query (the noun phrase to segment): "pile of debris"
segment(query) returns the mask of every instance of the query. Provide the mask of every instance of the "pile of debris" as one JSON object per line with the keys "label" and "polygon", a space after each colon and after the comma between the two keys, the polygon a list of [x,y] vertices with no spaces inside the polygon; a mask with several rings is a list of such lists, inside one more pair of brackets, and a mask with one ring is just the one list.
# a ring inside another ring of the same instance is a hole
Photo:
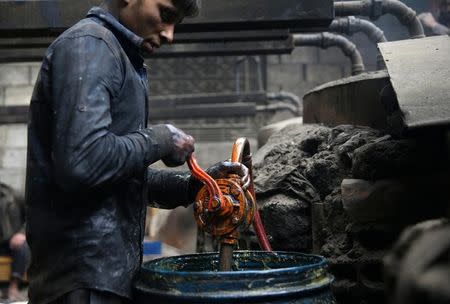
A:
{"label": "pile of debris", "polygon": [[329,260],[330,270],[336,277],[333,290],[340,303],[384,303],[383,259],[406,226],[428,219],[441,217],[447,212],[450,187],[448,141],[447,132],[434,131],[411,138],[395,138],[381,131],[365,127],[345,125],[332,128],[319,125],[292,124],[281,131],[272,135],[267,143],[254,156],[255,187],[262,218],[274,250],[312,252],[326,256]]}

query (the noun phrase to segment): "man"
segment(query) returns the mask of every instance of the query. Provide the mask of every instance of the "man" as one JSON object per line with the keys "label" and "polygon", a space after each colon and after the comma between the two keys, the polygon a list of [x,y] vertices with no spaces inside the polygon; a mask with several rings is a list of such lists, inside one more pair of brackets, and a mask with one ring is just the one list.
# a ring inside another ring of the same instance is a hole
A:
{"label": "man", "polygon": [[439,35],[450,35],[450,0],[430,0],[431,12],[427,12],[423,13],[418,16],[426,31],[428,36]]}
{"label": "man", "polygon": [[[111,0],[101,8],[97,7],[90,10],[87,17],[65,32],[51,45],[46,53],[31,102],[30,111],[27,178],[27,237],[32,255],[29,271],[29,295],[31,304],[62,303],[66,304],[103,303],[128,303],[132,296],[132,282],[140,267],[146,203],[153,202],[159,207],[170,208],[191,204],[201,185],[188,173],[148,170],[150,164],[161,159],[169,166],[182,165],[194,149],[194,139],[171,125],[147,126],[147,112],[148,84],[146,70],[141,56],[143,52],[151,53],[162,44],[172,42],[175,26],[186,16],[194,15],[198,9],[195,0]],[[211,168],[208,172],[216,178],[228,173],[240,174],[244,186],[249,182],[248,170],[240,164],[222,163]]]}
{"label": "man", "polygon": [[25,231],[25,216],[24,203],[23,199],[18,198],[12,188],[0,182],[0,255],[5,255],[11,257],[12,261],[11,268],[11,276],[8,288],[7,297],[9,301],[17,301],[24,300],[19,291],[19,285],[24,277],[25,272],[29,262],[29,249],[26,242]]}

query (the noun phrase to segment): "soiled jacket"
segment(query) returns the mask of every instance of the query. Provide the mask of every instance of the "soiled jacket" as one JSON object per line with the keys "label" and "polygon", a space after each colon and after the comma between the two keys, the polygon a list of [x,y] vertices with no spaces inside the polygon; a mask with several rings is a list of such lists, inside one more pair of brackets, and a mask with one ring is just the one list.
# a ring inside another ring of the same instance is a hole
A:
{"label": "soiled jacket", "polygon": [[147,112],[148,84],[146,71],[139,49],[143,40],[120,24],[113,16],[100,8],[92,8],[87,17],[62,34],[47,50],[31,101],[29,122],[27,179],[26,188],[27,218],[27,237],[31,250],[32,258],[29,270],[29,296],[32,304],[47,303],[74,289],[85,288],[111,292],[117,295],[130,298],[132,293],[132,282],[141,264],[146,202],[155,201],[159,206],[170,208],[189,203],[189,174],[170,173],[148,169],[148,165],[160,159],[170,149],[168,129],[164,126],[147,127]]}

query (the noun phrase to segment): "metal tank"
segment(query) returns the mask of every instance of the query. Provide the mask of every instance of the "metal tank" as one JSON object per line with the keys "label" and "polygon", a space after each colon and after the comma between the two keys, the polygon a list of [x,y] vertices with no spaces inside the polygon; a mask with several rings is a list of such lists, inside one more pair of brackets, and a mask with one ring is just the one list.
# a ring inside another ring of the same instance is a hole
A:
{"label": "metal tank", "polygon": [[233,271],[219,272],[219,255],[215,253],[199,254],[165,258],[144,263],[141,272],[135,285],[135,296],[137,304],[158,303],[272,303],[283,304],[336,303],[330,289],[333,278],[327,271],[327,266],[325,258],[319,256],[285,252],[247,251],[236,251],[234,255]]}

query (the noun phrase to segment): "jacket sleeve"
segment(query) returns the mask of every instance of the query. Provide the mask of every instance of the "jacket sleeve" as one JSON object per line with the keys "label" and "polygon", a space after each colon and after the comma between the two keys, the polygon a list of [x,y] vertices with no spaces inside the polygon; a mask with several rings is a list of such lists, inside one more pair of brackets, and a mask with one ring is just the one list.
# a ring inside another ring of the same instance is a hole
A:
{"label": "jacket sleeve", "polygon": [[148,197],[150,206],[163,209],[173,209],[180,206],[184,206],[186,207],[194,202],[197,192],[202,186],[199,182],[192,178],[190,172],[186,172],[159,170],[149,168],[147,178],[149,193]]}
{"label": "jacket sleeve", "polygon": [[64,39],[54,48],[51,61],[51,95],[53,113],[52,128],[52,160],[56,182],[64,189],[70,192],[90,190],[99,186],[110,185],[143,173],[147,166],[159,159],[163,150],[166,149],[156,134],[164,133],[165,126],[157,126],[121,136],[114,134],[109,130],[112,121],[110,103],[119,92],[122,85],[124,72],[120,61],[103,39],[90,36],[83,37]]}

